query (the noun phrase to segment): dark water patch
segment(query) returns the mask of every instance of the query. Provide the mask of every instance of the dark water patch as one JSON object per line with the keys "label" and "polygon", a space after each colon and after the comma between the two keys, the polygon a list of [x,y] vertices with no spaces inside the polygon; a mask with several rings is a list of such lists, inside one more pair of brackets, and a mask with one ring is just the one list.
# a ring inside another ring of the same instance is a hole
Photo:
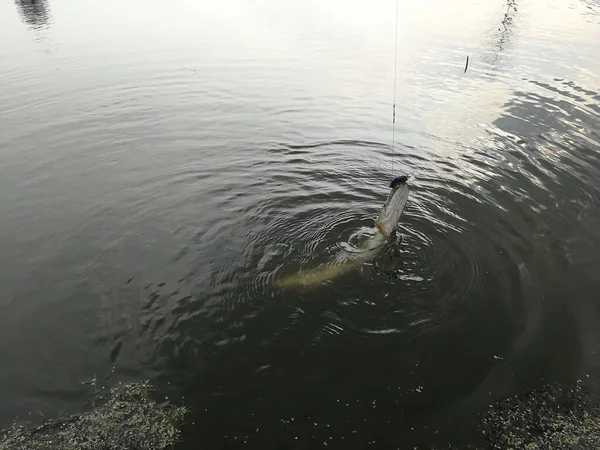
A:
{"label": "dark water patch", "polygon": [[22,21],[33,29],[36,30],[47,28],[52,22],[52,17],[50,13],[49,4],[47,0],[15,0],[15,4],[18,10]]}

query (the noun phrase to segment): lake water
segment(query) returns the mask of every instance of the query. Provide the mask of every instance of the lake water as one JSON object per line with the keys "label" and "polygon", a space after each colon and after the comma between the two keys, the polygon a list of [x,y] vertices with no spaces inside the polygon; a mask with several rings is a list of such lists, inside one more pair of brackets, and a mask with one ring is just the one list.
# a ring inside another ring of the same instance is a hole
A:
{"label": "lake water", "polygon": [[[150,378],[162,394],[191,407],[183,448],[401,448],[449,442],[476,442],[475,416],[501,397],[544,381],[600,380],[600,2],[593,0],[431,0],[399,3],[395,147],[391,147],[396,2],[235,0],[130,1],[0,0],[0,426],[31,412],[51,417],[83,407],[90,390],[82,382],[115,374],[102,384]],[[275,280],[335,259],[365,233],[384,202],[392,176],[409,173],[411,192],[397,237],[377,258],[338,278],[309,289],[275,289]]]}

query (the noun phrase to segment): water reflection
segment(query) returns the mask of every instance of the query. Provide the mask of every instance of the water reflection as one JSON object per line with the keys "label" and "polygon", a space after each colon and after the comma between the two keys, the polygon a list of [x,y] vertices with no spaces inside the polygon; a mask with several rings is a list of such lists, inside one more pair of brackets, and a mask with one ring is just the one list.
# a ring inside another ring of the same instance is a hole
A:
{"label": "water reflection", "polygon": [[582,0],[586,9],[588,13],[589,14],[597,16],[600,15],[600,2],[597,0]]}
{"label": "water reflection", "polygon": [[15,0],[16,6],[22,21],[28,25],[31,29],[38,30],[47,28],[51,22],[51,15],[49,9],[48,0]]}
{"label": "water reflection", "polygon": [[506,6],[502,20],[498,28],[493,37],[494,46],[494,50],[491,58],[487,61],[491,66],[495,66],[498,62],[501,55],[509,43],[515,31],[515,20],[518,10],[516,0],[506,0]]}

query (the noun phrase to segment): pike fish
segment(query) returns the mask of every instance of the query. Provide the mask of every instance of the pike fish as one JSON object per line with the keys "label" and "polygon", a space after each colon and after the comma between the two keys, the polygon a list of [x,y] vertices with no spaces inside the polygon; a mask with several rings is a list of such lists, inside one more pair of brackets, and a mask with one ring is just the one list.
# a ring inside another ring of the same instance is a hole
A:
{"label": "pike fish", "polygon": [[367,261],[374,258],[390,239],[397,226],[408,199],[409,189],[407,184],[408,176],[402,176],[394,179],[390,185],[391,190],[383,207],[375,222],[375,229],[373,235],[362,243],[358,252],[347,255],[341,255],[332,262],[321,265],[311,270],[299,272],[293,275],[281,278],[275,281],[275,287],[279,289],[299,287],[309,288],[347,273]]}

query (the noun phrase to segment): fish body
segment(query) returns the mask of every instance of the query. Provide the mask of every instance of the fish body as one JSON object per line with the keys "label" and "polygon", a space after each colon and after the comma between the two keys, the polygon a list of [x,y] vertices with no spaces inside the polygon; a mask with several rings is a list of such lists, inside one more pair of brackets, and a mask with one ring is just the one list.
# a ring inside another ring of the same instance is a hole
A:
{"label": "fish body", "polygon": [[376,256],[378,252],[389,240],[397,226],[405,206],[408,200],[409,190],[405,177],[398,177],[392,183],[391,190],[383,208],[375,221],[376,229],[375,233],[361,245],[357,253],[337,258],[334,262],[323,264],[311,270],[305,271],[275,281],[275,287],[280,289],[294,287],[310,287],[335,278],[349,271]]}
{"label": "fish body", "polygon": [[384,206],[375,222],[378,230],[381,234],[389,238],[397,226],[401,215],[407,202],[409,193],[409,188],[405,183],[392,188]]}

